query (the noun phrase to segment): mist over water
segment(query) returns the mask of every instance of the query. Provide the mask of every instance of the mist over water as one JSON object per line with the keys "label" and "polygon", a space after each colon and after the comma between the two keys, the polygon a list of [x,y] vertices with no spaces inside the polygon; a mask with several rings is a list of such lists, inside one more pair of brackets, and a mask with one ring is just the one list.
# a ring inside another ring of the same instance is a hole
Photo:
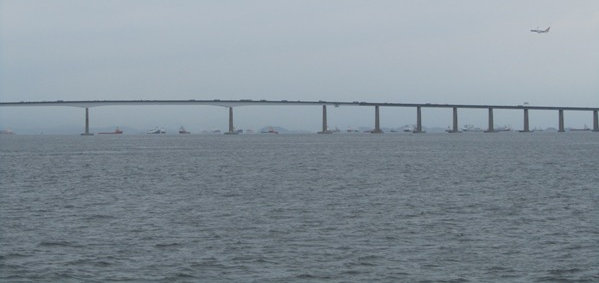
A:
{"label": "mist over water", "polygon": [[112,281],[248,281],[415,282],[546,281],[599,282],[599,230],[597,209],[599,202],[599,133],[568,133],[424,134],[254,135],[224,136],[204,135],[168,136],[0,136],[0,281]]}

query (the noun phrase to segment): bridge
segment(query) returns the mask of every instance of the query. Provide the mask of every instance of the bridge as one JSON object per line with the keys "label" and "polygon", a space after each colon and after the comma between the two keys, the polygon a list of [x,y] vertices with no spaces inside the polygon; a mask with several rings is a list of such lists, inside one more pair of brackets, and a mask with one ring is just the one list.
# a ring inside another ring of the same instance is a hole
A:
{"label": "bridge", "polygon": [[523,128],[519,132],[531,132],[529,125],[529,110],[558,111],[558,132],[565,132],[564,123],[564,111],[588,111],[593,113],[593,131],[599,132],[599,107],[566,107],[519,105],[479,105],[455,104],[409,103],[384,103],[355,101],[351,102],[335,101],[321,101],[259,100],[244,99],[238,100],[222,100],[218,99],[208,100],[200,100],[191,99],[187,100],[102,100],[70,101],[56,100],[58,101],[0,102],[0,107],[56,106],[64,106],[85,108],[85,131],[81,135],[94,135],[89,130],[89,108],[104,106],[127,105],[207,105],[225,107],[229,109],[229,128],[227,134],[235,134],[233,116],[233,107],[256,105],[289,105],[322,106],[322,130],[318,133],[332,133],[328,130],[327,119],[327,105],[336,107],[343,106],[374,107],[375,112],[373,133],[382,133],[380,126],[379,107],[397,107],[416,108],[416,126],[413,133],[422,133],[422,121],[421,108],[445,108],[452,109],[453,115],[453,127],[447,132],[454,133],[459,133],[458,122],[458,109],[488,109],[488,127],[485,132],[495,132],[493,118],[493,109],[521,110],[523,114]]}

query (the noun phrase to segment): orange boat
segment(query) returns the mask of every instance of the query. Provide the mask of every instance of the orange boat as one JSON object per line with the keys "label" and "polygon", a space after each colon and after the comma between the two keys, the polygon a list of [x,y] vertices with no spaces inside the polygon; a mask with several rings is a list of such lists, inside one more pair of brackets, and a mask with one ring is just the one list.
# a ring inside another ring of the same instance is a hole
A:
{"label": "orange boat", "polygon": [[97,134],[121,134],[124,132],[118,128],[120,127],[117,127],[114,132],[100,132]]}
{"label": "orange boat", "polygon": [[268,130],[264,130],[260,132],[262,133],[277,134],[278,134],[280,133],[273,128],[274,127],[269,127]]}

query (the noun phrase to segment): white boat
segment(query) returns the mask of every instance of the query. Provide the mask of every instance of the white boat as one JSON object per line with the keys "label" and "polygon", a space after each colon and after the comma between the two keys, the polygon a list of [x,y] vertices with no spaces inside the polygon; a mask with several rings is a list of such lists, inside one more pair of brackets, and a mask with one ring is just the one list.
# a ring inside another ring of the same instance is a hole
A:
{"label": "white boat", "polygon": [[404,132],[410,133],[414,132],[415,128],[416,128],[415,125],[405,125],[401,127],[401,130]]}
{"label": "white boat", "polygon": [[273,134],[279,134],[278,130],[277,132],[273,127],[268,127],[268,129],[264,129],[260,132],[262,133]]}
{"label": "white boat", "polygon": [[504,127],[500,127],[494,128],[494,131],[500,132],[505,131],[512,131],[511,127],[507,126],[502,126]]}
{"label": "white boat", "polygon": [[483,129],[476,127],[473,125],[467,124],[463,126],[462,131],[465,132],[483,132]]}
{"label": "white boat", "polygon": [[162,128],[157,127],[153,129],[146,132],[146,134],[166,134],[166,130]]}
{"label": "white boat", "polygon": [[585,123],[584,128],[568,128],[568,131],[589,131],[591,130]]}

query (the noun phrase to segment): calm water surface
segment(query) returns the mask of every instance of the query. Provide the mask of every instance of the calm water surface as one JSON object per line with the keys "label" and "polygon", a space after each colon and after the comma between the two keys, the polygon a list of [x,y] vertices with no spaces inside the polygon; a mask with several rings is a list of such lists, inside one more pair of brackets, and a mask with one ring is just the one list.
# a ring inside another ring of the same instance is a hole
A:
{"label": "calm water surface", "polygon": [[0,281],[14,282],[25,281],[180,281],[287,282],[291,281],[370,282],[470,282],[493,281],[524,282],[599,282],[599,133],[551,133],[334,135],[144,136],[0,136]]}

